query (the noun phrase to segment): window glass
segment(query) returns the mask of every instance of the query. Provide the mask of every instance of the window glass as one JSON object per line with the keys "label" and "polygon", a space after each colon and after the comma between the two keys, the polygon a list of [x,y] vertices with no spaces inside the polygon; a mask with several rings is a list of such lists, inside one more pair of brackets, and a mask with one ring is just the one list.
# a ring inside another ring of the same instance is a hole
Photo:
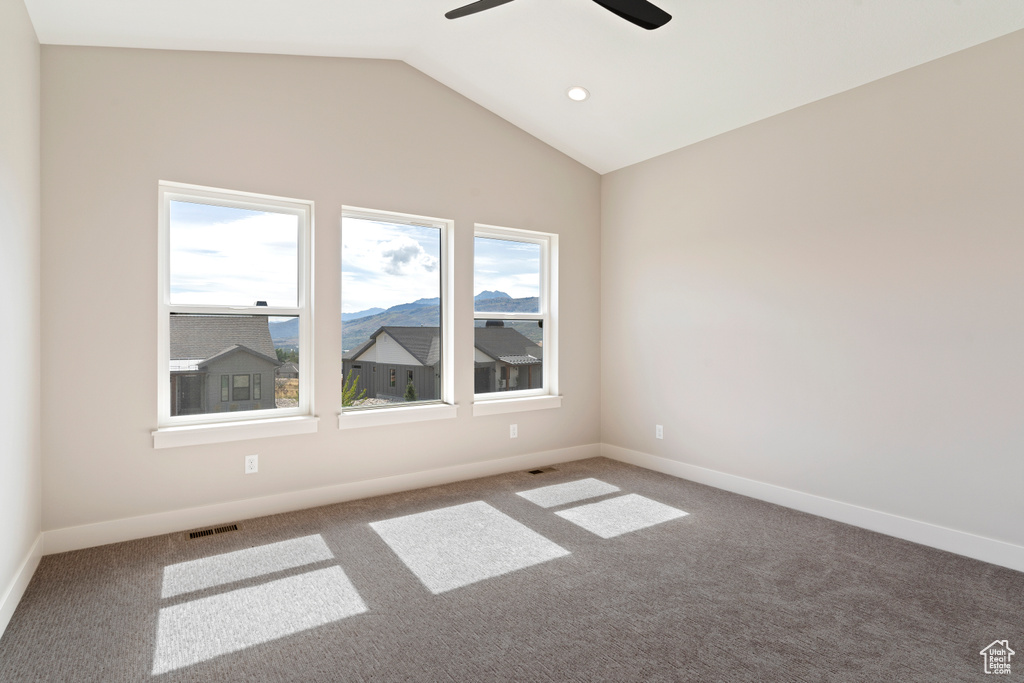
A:
{"label": "window glass", "polygon": [[541,244],[476,236],[474,246],[474,310],[484,312],[519,312],[540,313],[539,299],[541,282]]}
{"label": "window glass", "polygon": [[555,393],[554,324],[552,302],[554,278],[552,267],[557,236],[545,233],[477,225],[474,243],[474,393],[478,399],[497,398],[516,391],[520,395],[537,395]]}
{"label": "window glass", "polygon": [[[299,389],[297,340],[292,336],[297,328],[297,318],[285,316],[221,315],[204,315],[172,313],[169,317],[170,369],[172,389],[171,416],[208,414],[224,411],[226,402],[239,403],[230,410],[269,410],[297,407]],[[262,377],[274,378],[275,400],[262,403]],[[258,406],[251,401],[261,401]]]}
{"label": "window glass", "polygon": [[359,215],[344,215],[342,223],[342,345],[343,369],[342,384],[343,408],[397,407],[415,401],[437,401],[442,399],[444,331],[442,325],[444,304],[442,294],[444,227],[384,213],[367,215],[365,211]]}
{"label": "window glass", "polygon": [[169,206],[170,272],[170,301],[171,305],[206,304],[229,306],[250,306],[261,300],[271,306],[296,306],[298,302],[298,215],[181,201],[171,201]]}
{"label": "window glass", "polygon": [[250,375],[247,374],[243,375],[233,375],[233,388],[232,401],[246,401],[250,400]]}
{"label": "window glass", "polygon": [[158,418],[160,427],[283,416],[310,415],[312,410],[310,335],[312,208],[311,202],[165,182],[160,182],[160,227],[160,337],[158,355],[162,374],[158,396]]}
{"label": "window glass", "polygon": [[474,332],[475,353],[474,368],[474,393],[479,394],[494,392],[519,391],[543,388],[544,357],[543,348],[543,332],[541,321],[476,320]]}

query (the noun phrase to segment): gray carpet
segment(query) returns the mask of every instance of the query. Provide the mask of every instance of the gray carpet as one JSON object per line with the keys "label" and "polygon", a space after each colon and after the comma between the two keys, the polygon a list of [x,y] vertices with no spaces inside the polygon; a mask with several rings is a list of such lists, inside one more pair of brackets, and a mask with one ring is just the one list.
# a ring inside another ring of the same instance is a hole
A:
{"label": "gray carpet", "polygon": [[[545,474],[516,473],[240,522],[238,530],[192,539],[181,533],[45,557],[0,643],[0,681],[302,681],[929,681],[984,680],[981,649],[999,638],[1021,653],[1008,680],[1024,675],[1024,574],[873,533],[605,459],[566,463]],[[532,491],[575,481],[578,485]]]}

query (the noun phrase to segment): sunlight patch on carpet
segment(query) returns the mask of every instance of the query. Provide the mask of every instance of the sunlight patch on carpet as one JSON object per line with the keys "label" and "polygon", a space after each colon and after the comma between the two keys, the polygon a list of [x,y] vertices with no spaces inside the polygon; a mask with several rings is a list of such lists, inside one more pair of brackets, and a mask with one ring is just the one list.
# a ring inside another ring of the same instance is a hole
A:
{"label": "sunlight patch on carpet", "polygon": [[683,511],[636,494],[630,494],[557,512],[555,514],[603,538],[611,538],[688,515]]}
{"label": "sunlight patch on carpet", "polygon": [[482,501],[474,502],[372,523],[370,525],[432,593],[438,594],[568,555],[568,551]]}
{"label": "sunlight patch on carpet", "polygon": [[164,567],[161,598],[168,598],[199,590],[265,575],[335,558],[321,536],[317,534],[180,563]]}
{"label": "sunlight patch on carpet", "polygon": [[335,566],[160,609],[158,620],[157,640],[152,674],[157,675],[353,616],[367,611],[367,607],[342,569]]}
{"label": "sunlight patch on carpet", "polygon": [[606,483],[594,478],[588,478],[576,481],[537,488],[517,493],[520,496],[544,508],[548,508],[557,506],[620,491],[619,487]]}

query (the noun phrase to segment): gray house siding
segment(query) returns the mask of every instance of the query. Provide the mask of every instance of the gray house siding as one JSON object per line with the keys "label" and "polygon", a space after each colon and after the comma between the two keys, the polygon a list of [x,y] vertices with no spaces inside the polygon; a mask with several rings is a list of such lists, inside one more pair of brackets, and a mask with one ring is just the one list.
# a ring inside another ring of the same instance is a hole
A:
{"label": "gray house siding", "polygon": [[[343,371],[345,379],[350,376],[359,378],[357,395],[365,388],[367,397],[396,401],[404,401],[410,371],[418,400],[439,400],[439,373],[436,366],[418,366],[378,363],[370,361],[356,361],[345,359],[343,363]],[[390,373],[394,369],[396,378],[394,387],[390,386]]]}
{"label": "gray house siding", "polygon": [[474,378],[474,392],[479,394],[500,391],[525,390],[543,387],[543,363],[520,364],[512,365],[501,361],[489,362],[483,362],[477,361],[475,365]]}
{"label": "gray house siding", "polygon": [[[274,393],[275,365],[262,358],[241,350],[202,366],[207,373],[206,402],[209,412],[221,412],[267,409],[276,408]],[[248,392],[244,392],[235,386],[235,377],[248,377]],[[222,400],[222,380],[224,376],[228,376],[228,401]],[[241,399],[240,394],[248,394],[248,399]],[[258,384],[260,397],[255,397]]]}

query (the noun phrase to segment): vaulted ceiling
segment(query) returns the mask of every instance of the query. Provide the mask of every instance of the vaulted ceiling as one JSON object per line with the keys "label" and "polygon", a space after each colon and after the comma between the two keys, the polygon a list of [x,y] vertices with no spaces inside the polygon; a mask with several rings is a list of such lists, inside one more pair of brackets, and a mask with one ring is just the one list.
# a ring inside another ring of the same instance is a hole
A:
{"label": "vaulted ceiling", "polygon": [[[1024,28],[1024,0],[655,0],[673,19],[652,32],[628,23],[589,0],[518,0],[461,19],[447,20],[443,14],[469,0],[53,0],[25,0],[41,43],[398,59],[413,66],[600,173],[606,173]],[[576,84],[591,91],[585,102],[570,101],[565,91]]]}

